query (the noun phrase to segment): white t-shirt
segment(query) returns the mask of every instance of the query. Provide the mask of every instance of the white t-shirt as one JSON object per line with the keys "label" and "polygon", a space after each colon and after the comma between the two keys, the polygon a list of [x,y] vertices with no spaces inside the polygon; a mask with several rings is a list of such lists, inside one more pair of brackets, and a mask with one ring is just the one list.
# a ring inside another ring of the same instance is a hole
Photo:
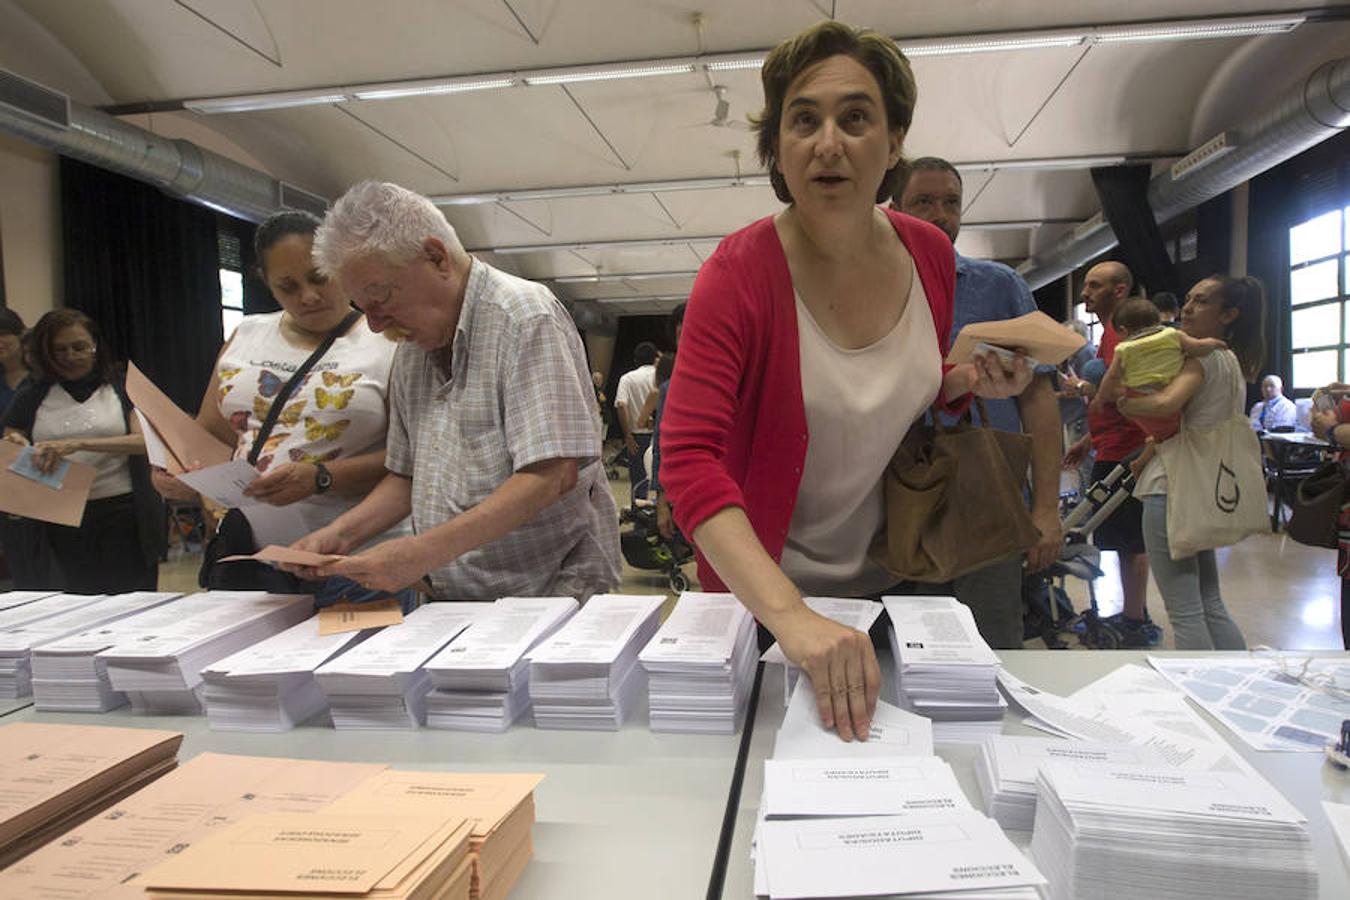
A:
{"label": "white t-shirt", "polygon": [[[370,330],[363,317],[331,346],[288,400],[259,457],[257,468],[265,474],[271,466],[291,462],[326,462],[361,455],[384,447],[388,423],[387,402],[390,371],[397,344]],[[216,369],[221,394],[220,411],[237,435],[235,459],[247,458],[275,396],[313,351],[292,346],[282,335],[280,325],[281,312],[246,316],[239,324]],[[333,492],[314,495],[295,504],[311,531],[321,528],[361,500],[361,496]]]}
{"label": "white t-shirt", "polygon": [[[1218,350],[1199,358],[1204,377],[1203,384],[1183,409],[1181,428],[1209,429],[1219,426],[1236,415],[1242,415],[1245,396],[1244,380],[1239,362],[1231,350]],[[1134,493],[1136,497],[1167,494],[1168,480],[1160,458],[1155,457],[1141,473]]]}
{"label": "white t-shirt", "polygon": [[615,399],[616,406],[622,403],[626,408],[624,412],[631,432],[635,434],[643,434],[652,432],[650,425],[639,429],[635,424],[649,395],[655,388],[656,371],[654,363],[636,368],[626,373],[620,378]]}
{"label": "white t-shirt", "polygon": [[[33,444],[51,440],[125,436],[128,432],[123,409],[114,387],[106,383],[101,385],[82,403],[77,402],[60,384],[53,384],[37,410],[32,429]],[[128,456],[98,452],[78,451],[68,455],[66,459],[94,467],[96,474],[88,496],[91,501],[132,493],[132,486]]]}
{"label": "white t-shirt", "polygon": [[886,521],[882,475],[911,424],[935,401],[941,386],[941,360],[932,316],[922,284],[915,275],[904,312],[890,333],[868,347],[854,350],[839,348],[824,334],[800,298],[796,297],[803,397],[809,437],[803,473],[782,557],[782,569],[804,594],[851,596],[875,593],[893,585],[897,579],[867,559],[868,549]]}

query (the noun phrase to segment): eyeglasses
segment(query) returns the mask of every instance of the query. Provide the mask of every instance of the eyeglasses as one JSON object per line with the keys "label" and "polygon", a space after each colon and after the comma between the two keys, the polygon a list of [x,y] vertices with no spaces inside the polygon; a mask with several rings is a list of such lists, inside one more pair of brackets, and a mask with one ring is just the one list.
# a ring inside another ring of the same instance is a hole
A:
{"label": "eyeglasses", "polygon": [[53,357],[76,357],[89,355],[95,352],[96,348],[94,344],[87,342],[79,342],[66,346],[52,346],[51,351]]}

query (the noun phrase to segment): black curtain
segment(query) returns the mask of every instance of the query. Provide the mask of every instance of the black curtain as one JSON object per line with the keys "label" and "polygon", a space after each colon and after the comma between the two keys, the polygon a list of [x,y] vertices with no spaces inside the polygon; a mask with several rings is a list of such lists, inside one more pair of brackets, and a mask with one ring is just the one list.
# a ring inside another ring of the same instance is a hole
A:
{"label": "black curtain", "polygon": [[60,167],[65,305],[84,312],[97,322],[103,334],[103,345],[118,361],[132,361],[181,407],[195,414],[222,341],[216,214],[209,209],[172,198],[144,183],[62,156]]}
{"label": "black curtain", "polygon": [[1155,217],[1147,198],[1147,188],[1150,177],[1150,166],[1115,166],[1091,169],[1091,174],[1106,218],[1119,241],[1118,256],[1130,268],[1137,284],[1145,287],[1150,295],[1159,291],[1183,292],[1174,266],[1166,251]]}

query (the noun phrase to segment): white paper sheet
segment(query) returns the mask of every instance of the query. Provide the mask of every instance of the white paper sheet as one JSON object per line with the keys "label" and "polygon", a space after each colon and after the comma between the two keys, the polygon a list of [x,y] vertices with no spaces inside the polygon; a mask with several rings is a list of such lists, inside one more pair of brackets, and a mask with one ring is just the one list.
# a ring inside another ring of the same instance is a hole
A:
{"label": "white paper sheet", "polygon": [[1335,835],[1347,866],[1350,866],[1350,805],[1322,800],[1322,806],[1324,811]]}
{"label": "white paper sheet", "polygon": [[287,546],[312,531],[299,510],[293,505],[277,506],[260,502],[243,494],[244,489],[262,475],[245,460],[232,460],[228,462],[177,475],[177,479],[224,508],[238,508],[248,520],[253,532],[255,542],[260,548],[272,544]]}
{"label": "white paper sheet", "polygon": [[765,818],[870,816],[969,810],[970,805],[949,764],[938,757],[883,757],[861,760],[846,758],[824,759],[771,759],[764,762],[764,795],[761,810]]}
{"label": "white paper sheet", "polygon": [[737,645],[737,640],[751,618],[749,611],[730,593],[684,592],[677,601],[675,607],[649,643],[640,651],[639,658],[644,665],[666,663],[729,663]]}
{"label": "white paper sheet", "polygon": [[1150,664],[1245,743],[1255,750],[1321,752],[1326,744],[1338,741],[1342,721],[1350,717],[1350,700],[1342,699],[1346,694],[1320,690],[1306,682],[1320,678],[1338,687],[1341,692],[1350,692],[1350,660],[1339,658],[1309,660],[1304,683],[1290,677],[1301,669],[1305,658],[1296,653],[1284,653],[1285,665],[1272,658],[1241,659],[1229,658],[1188,659],[1149,657]]}
{"label": "white paper sheet", "polygon": [[933,756],[932,723],[927,719],[879,700],[872,720],[867,741],[843,742],[832,729],[826,729],[821,722],[810,679],[803,675],[795,689],[776,739],[773,759],[792,759],[859,757]]}
{"label": "white paper sheet", "polygon": [[1023,886],[1045,883],[1039,872],[1009,840],[995,822],[973,811],[955,813],[837,819],[773,820],[763,823],[760,836],[770,898],[793,898],[849,897]]}
{"label": "white paper sheet", "polygon": [[[883,610],[882,605],[874,601],[849,598],[817,597],[804,597],[803,601],[811,610],[831,620],[866,633],[872,626]],[[775,642],[761,656],[762,662],[788,665],[788,661],[779,644]]]}

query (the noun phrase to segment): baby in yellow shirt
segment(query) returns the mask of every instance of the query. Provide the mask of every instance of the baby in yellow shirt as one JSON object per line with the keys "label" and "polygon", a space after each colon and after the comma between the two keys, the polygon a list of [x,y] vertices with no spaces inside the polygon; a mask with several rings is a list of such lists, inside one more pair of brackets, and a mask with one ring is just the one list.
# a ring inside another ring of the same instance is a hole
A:
{"label": "baby in yellow shirt", "polygon": [[[1181,371],[1187,358],[1203,356],[1228,345],[1217,338],[1194,338],[1175,328],[1163,326],[1158,309],[1149,299],[1136,297],[1125,301],[1114,311],[1111,324],[1121,337],[1121,342],[1116,346],[1113,360],[1098,390],[1096,403],[1113,403],[1122,396],[1137,396],[1155,393],[1171,382]],[[1131,419],[1156,441],[1162,441],[1176,434],[1180,426],[1181,412],[1166,417],[1135,417]]]}

